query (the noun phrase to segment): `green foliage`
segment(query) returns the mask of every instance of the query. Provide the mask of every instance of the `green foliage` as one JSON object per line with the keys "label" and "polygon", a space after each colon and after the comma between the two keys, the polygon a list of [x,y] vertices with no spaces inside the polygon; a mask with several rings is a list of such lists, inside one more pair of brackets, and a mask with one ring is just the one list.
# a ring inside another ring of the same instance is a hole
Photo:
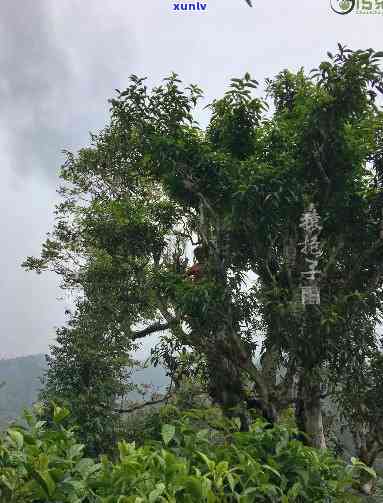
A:
{"label": "green foliage", "polygon": [[[77,288],[83,296],[73,315],[73,325],[60,330],[48,375],[49,400],[61,396],[73,405],[73,413],[85,437],[94,435],[99,445],[112,443],[109,426],[115,419],[114,406],[127,382],[122,372],[129,353],[140,338],[166,329],[178,353],[191,351],[203,362],[205,383],[211,398],[229,416],[234,408],[244,427],[251,402],[271,422],[277,421],[279,411],[296,401],[300,424],[313,444],[323,446],[321,402],[322,384],[334,383],[355,355],[362,355],[352,370],[363,375],[364,364],[377,346],[375,327],[383,312],[382,226],[383,204],[383,115],[376,95],[383,90],[382,54],[371,49],[352,51],[339,44],[337,55],[330,54],[313,73],[283,71],[268,83],[266,99],[255,97],[258,83],[247,74],[242,79],[232,79],[228,92],[210,105],[212,116],[206,130],[197,125],[193,115],[203,92],[195,85],[185,87],[175,73],[149,91],[143,78],[132,75],[128,87],[111,100],[111,122],[92,139],[91,147],[68,155],[61,172],[63,202],[57,206],[55,226],[44,244],[40,258],[28,257],[23,266],[39,273],[46,268],[60,274],[63,288]],[[300,295],[307,266],[299,217],[312,202],[321,220],[319,272],[320,305],[302,306]],[[264,341],[263,349],[276,355],[275,361],[259,370],[254,363],[254,352],[261,335]],[[195,246],[204,248],[203,256],[195,257],[200,273],[199,279],[188,276],[188,261]],[[172,378],[177,367],[173,352],[163,356]],[[285,376],[277,382],[277,369],[287,365]],[[267,115],[265,99],[273,100],[275,108]]]}
{"label": "green foliage", "polygon": [[[73,430],[64,428],[62,422],[68,412],[56,407],[53,416],[53,424],[49,427],[34,414],[26,413],[28,428],[16,427],[8,430],[0,442],[0,500],[9,503],[38,503],[58,501],[62,503],[144,503],[167,502],[171,503],[194,502],[299,502],[318,503],[326,501],[348,502],[355,501],[350,491],[353,480],[353,466],[347,467],[326,452],[320,452],[305,446],[293,438],[297,432],[280,426],[269,430],[262,421],[256,421],[248,433],[238,432],[236,424],[223,420],[215,425],[221,430],[196,430],[194,424],[200,417],[198,413],[193,412],[172,423],[162,423],[160,439],[139,446],[123,441],[119,443],[117,458],[113,461],[102,455],[99,461],[83,456],[84,445],[77,443]],[[365,468],[359,463],[353,462],[357,469]]]}
{"label": "green foliage", "polygon": [[101,467],[92,460],[83,456],[84,445],[77,443],[74,433],[71,429],[66,429],[60,424],[69,411],[55,407],[52,427],[47,428],[45,422],[41,420],[39,416],[28,412],[25,416],[29,428],[14,427],[6,432],[0,443],[0,501],[8,503],[54,501],[77,502],[84,501],[83,497],[88,493],[87,483],[89,478]]}
{"label": "green foliage", "polygon": [[123,339],[117,336],[118,328],[112,323],[104,330],[107,324],[103,313],[93,311],[88,303],[83,302],[79,307],[78,315],[69,322],[69,326],[57,330],[57,344],[51,347],[51,353],[48,358],[48,367],[45,377],[45,386],[40,394],[40,400],[45,404],[46,420],[52,420],[51,401],[64,406],[69,404],[72,412],[71,421],[77,424],[78,436],[86,446],[86,452],[95,454],[113,449],[117,441],[116,432],[119,426],[119,414],[114,411],[116,400],[135,388],[130,381],[130,375],[133,364],[128,352],[132,346]]}

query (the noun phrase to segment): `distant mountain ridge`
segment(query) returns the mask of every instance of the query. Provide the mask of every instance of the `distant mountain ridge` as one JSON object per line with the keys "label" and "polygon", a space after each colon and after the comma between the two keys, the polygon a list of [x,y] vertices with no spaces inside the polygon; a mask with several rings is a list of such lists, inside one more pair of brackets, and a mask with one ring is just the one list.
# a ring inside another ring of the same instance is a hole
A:
{"label": "distant mountain ridge", "polygon": [[[46,368],[45,354],[37,354],[33,355],[0,360],[0,384],[5,383],[3,387],[0,386],[0,431],[8,424],[20,416],[24,408],[30,407],[37,399],[39,391],[42,386],[41,379]],[[132,381],[138,384],[151,384],[157,389],[162,391],[169,381],[163,367],[149,367],[149,368],[137,371],[132,377]],[[139,399],[138,393],[133,393],[128,397],[133,400]]]}
{"label": "distant mountain ridge", "polygon": [[46,367],[45,357],[44,353],[35,355],[0,360],[0,383],[4,381],[4,385],[0,390],[0,428],[2,428],[21,414],[23,408],[28,407],[36,400],[39,391],[42,385],[40,380]]}

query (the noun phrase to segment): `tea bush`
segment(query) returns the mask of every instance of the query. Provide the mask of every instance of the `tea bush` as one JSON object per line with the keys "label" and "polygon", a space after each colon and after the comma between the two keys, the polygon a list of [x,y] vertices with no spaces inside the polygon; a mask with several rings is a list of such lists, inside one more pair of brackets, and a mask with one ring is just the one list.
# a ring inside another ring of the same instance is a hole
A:
{"label": "tea bush", "polygon": [[359,500],[351,491],[355,469],[334,458],[329,452],[321,452],[305,446],[295,439],[296,431],[282,426],[267,429],[265,422],[256,420],[249,433],[239,432],[235,422],[223,422],[215,428],[196,429],[200,412],[193,411],[170,424],[162,424],[159,440],[148,440],[141,446],[121,440],[115,460],[102,455],[98,460],[84,457],[84,446],[76,441],[75,431],[63,425],[69,413],[65,408],[54,407],[53,424],[48,427],[36,414],[26,413],[27,427],[15,426],[7,430],[0,442],[0,502],[5,503],[140,503],[239,502],[243,503],[260,502],[288,503],[293,502],[350,502]]}

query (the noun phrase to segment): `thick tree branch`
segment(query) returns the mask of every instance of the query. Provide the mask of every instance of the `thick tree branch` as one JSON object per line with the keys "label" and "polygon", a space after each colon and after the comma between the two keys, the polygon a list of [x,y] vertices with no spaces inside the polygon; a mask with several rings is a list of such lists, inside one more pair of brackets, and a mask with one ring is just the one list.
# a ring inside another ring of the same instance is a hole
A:
{"label": "thick tree branch", "polygon": [[146,402],[137,405],[127,409],[121,409],[123,408],[118,409],[114,409],[113,408],[114,412],[121,413],[131,413],[135,411],[140,410],[148,406],[151,406],[166,402],[173,395],[174,394],[169,392],[165,397],[159,399]]}
{"label": "thick tree branch", "polygon": [[322,178],[326,184],[328,186],[329,186],[331,182],[323,166],[321,158],[323,153],[324,145],[319,145],[318,143],[314,143],[315,148],[313,149],[313,153],[315,161],[320,173]]}
{"label": "thick tree branch", "polygon": [[131,332],[132,338],[134,340],[142,338],[153,333],[166,330],[170,327],[170,323],[169,322],[165,323],[158,322],[151,325],[149,326],[144,329],[137,331],[135,331]]}

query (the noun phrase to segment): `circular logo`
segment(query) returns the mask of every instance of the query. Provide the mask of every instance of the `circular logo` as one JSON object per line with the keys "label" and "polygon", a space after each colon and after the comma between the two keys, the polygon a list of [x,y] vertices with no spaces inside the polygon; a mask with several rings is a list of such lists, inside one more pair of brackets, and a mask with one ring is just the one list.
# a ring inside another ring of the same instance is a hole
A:
{"label": "circular logo", "polygon": [[356,0],[330,0],[331,8],[332,10],[338,14],[344,15],[348,14],[353,11],[354,8],[356,3]]}

